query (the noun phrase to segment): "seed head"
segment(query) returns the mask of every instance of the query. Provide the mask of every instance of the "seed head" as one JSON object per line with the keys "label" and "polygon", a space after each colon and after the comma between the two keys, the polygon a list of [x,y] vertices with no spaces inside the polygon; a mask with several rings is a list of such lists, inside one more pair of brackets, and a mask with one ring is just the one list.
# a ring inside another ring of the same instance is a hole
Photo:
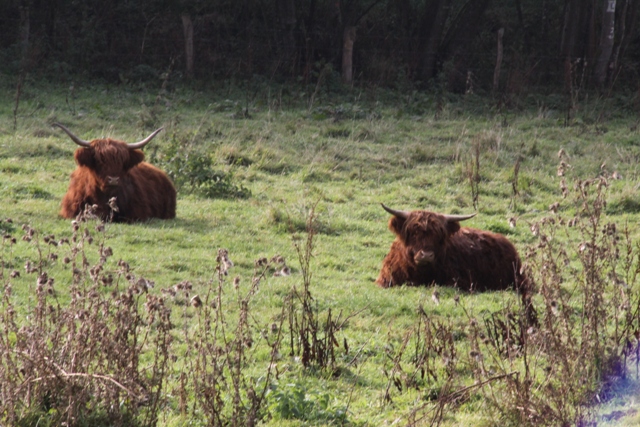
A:
{"label": "seed head", "polygon": [[193,307],[198,308],[202,306],[202,301],[199,295],[195,295],[191,298],[190,302]]}
{"label": "seed head", "polygon": [[154,287],[155,283],[142,277],[140,277],[136,283],[137,289],[141,292],[145,292]]}
{"label": "seed head", "polygon": [[32,273],[38,270],[37,269],[31,262],[32,261],[27,260],[25,264],[25,269],[26,273]]}
{"label": "seed head", "polygon": [[432,299],[435,304],[438,305],[440,304],[439,293],[435,288],[433,292],[432,295]]}
{"label": "seed head", "polygon": [[41,286],[47,283],[48,281],[48,276],[46,272],[44,272],[38,276],[37,281],[37,285]]}
{"label": "seed head", "polygon": [[539,224],[537,223],[533,223],[535,224],[531,224],[530,229],[531,231],[534,236],[538,236],[539,232]]}
{"label": "seed head", "polygon": [[112,274],[108,274],[106,275],[101,277],[101,282],[102,282],[104,286],[108,286],[112,284],[113,282],[113,278]]}
{"label": "seed head", "polygon": [[291,275],[291,271],[289,267],[286,265],[285,264],[282,268],[282,269],[275,271],[273,274],[274,277],[286,276],[290,276]]}
{"label": "seed head", "polygon": [[161,289],[161,291],[162,293],[170,296],[175,297],[176,293],[176,290],[172,287],[168,287],[170,288]]}
{"label": "seed head", "polygon": [[275,255],[271,260],[271,262],[278,264],[285,264],[285,258],[280,255]]}
{"label": "seed head", "polygon": [[113,197],[109,199],[108,204],[111,209],[115,212],[119,212],[119,209],[116,202],[116,197]]}
{"label": "seed head", "polygon": [[558,152],[558,158],[561,159],[566,159],[568,157],[565,150],[562,147]]}
{"label": "seed head", "polygon": [[128,272],[130,269],[130,267],[128,263],[122,260],[120,260],[118,261],[118,265],[124,272]]}
{"label": "seed head", "polygon": [[469,356],[477,361],[483,360],[482,359],[482,355],[480,352],[473,350],[471,352],[470,350]]}

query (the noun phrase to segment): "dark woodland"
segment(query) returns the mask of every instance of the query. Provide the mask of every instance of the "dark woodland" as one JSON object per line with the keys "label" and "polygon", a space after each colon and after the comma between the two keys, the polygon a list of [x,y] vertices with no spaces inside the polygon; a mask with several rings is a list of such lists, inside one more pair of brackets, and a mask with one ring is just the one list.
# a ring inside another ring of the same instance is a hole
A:
{"label": "dark woodland", "polygon": [[125,82],[155,79],[168,73],[183,79],[261,79],[268,82],[316,83],[321,78],[348,85],[435,88],[460,93],[472,91],[515,94],[533,90],[570,91],[576,86],[605,91],[629,88],[635,92],[640,51],[638,41],[638,0],[223,0],[4,0],[0,2],[0,71],[4,74],[34,73],[59,79],[80,75],[112,82]]}

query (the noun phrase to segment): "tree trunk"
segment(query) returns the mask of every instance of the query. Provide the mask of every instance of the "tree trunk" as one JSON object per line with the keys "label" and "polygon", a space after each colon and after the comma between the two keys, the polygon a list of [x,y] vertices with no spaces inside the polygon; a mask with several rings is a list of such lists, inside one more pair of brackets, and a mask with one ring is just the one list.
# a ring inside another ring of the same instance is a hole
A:
{"label": "tree trunk", "polygon": [[281,60],[285,67],[288,73],[294,74],[294,62],[296,47],[294,32],[296,24],[296,18],[295,5],[293,0],[282,0],[278,2],[281,31]]}
{"label": "tree trunk", "polygon": [[342,77],[343,83],[351,85],[353,81],[353,48],[356,36],[356,26],[348,26],[344,28],[343,37],[343,44],[342,67]]}
{"label": "tree trunk", "polygon": [[499,81],[501,68],[503,57],[503,42],[504,28],[500,28],[498,31],[497,50],[496,67],[495,65],[493,80],[493,91],[496,92],[499,87]]}
{"label": "tree trunk", "polygon": [[605,4],[600,42],[599,47],[599,54],[595,67],[594,76],[597,84],[601,86],[604,84],[607,78],[607,74],[614,45],[616,0],[605,0]]}
{"label": "tree trunk", "polygon": [[[618,33],[620,35],[619,40],[620,39],[614,51],[611,61],[611,63],[615,74],[620,70],[620,62],[635,32],[637,20],[638,0],[624,0],[624,4],[620,16],[620,27]],[[610,80],[613,80],[613,76],[610,76]]]}
{"label": "tree trunk", "polygon": [[[525,27],[523,11],[522,10],[521,0],[516,0],[516,10],[518,18],[519,30],[522,31],[523,37],[524,51],[530,51],[530,46],[528,32]],[[543,6],[544,8],[544,3]]]}
{"label": "tree trunk", "polygon": [[316,31],[314,31],[315,25],[316,0],[310,0],[307,16],[304,22],[303,28],[304,46],[304,64],[302,72],[303,79],[305,84],[308,84],[311,75],[311,71],[313,68],[314,53],[316,44]]}
{"label": "tree trunk", "polygon": [[457,92],[462,92],[465,90],[469,74],[468,65],[473,54],[472,47],[473,42],[478,36],[478,28],[482,19],[483,15],[489,4],[490,0],[468,0],[457,15],[453,20],[443,42],[440,51],[444,58],[452,60],[453,66],[449,71],[447,78],[448,89]]}
{"label": "tree trunk", "polygon": [[23,61],[26,59],[27,51],[29,46],[30,32],[30,12],[28,4],[26,4],[20,7],[20,30],[19,39],[22,57]]}
{"label": "tree trunk", "polygon": [[577,20],[576,8],[579,8],[579,0],[567,0],[565,3],[563,18],[564,18],[560,43],[560,53],[563,64],[564,83],[565,89],[569,89],[572,84],[572,65],[574,52],[574,48],[576,36]]}
{"label": "tree trunk", "polygon": [[185,56],[186,74],[187,78],[192,78],[194,69],[194,36],[193,23],[190,14],[185,13],[181,15],[183,25],[183,29],[185,41]]}
{"label": "tree trunk", "polygon": [[425,38],[422,64],[420,68],[420,76],[425,81],[432,79],[436,73],[436,65],[440,44],[442,40],[445,23],[449,15],[450,10],[451,0],[436,0],[426,6],[425,13],[422,22],[422,28],[426,31]]}
{"label": "tree trunk", "polygon": [[570,89],[577,78],[577,71],[582,75],[583,71],[577,70],[576,67],[584,71],[588,67],[592,67],[595,61],[597,54],[597,48],[598,44],[596,40],[595,4],[597,0],[566,0],[563,14],[564,20],[562,27],[562,34],[560,44],[560,53],[564,68],[564,78],[565,88]]}

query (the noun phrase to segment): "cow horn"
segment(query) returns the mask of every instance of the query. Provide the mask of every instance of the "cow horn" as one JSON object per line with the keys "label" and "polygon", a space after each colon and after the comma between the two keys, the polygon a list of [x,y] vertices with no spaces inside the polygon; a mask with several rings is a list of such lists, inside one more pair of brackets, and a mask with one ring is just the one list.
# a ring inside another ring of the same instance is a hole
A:
{"label": "cow horn", "polygon": [[381,206],[389,213],[395,216],[405,219],[409,216],[409,212],[408,211],[396,210],[390,208],[385,205],[386,204],[381,203]]}
{"label": "cow horn", "polygon": [[476,216],[476,212],[472,214],[462,215],[449,215],[443,214],[443,215],[447,221],[453,221],[457,222],[466,220]]}
{"label": "cow horn", "polygon": [[71,139],[78,145],[84,147],[90,147],[90,143],[86,141],[81,139],[75,135],[67,128],[61,124],[59,123],[53,123],[52,126],[55,126],[61,128],[64,132],[68,134]]}
{"label": "cow horn", "polygon": [[163,126],[162,128],[157,129],[146,138],[138,142],[128,144],[129,149],[139,149],[143,147],[155,137],[159,132],[163,130]]}

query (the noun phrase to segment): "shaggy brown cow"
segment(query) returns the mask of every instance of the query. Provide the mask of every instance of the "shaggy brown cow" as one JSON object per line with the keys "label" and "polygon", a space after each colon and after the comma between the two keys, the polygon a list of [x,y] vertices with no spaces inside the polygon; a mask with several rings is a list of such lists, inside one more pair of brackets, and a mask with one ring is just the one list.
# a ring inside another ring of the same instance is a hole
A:
{"label": "shaggy brown cow", "polygon": [[476,215],[447,215],[421,210],[409,212],[391,209],[382,204],[383,208],[392,215],[389,221],[389,229],[396,234],[396,238],[384,260],[383,265],[376,283],[385,288],[404,284],[415,285],[434,283],[447,286],[453,286],[469,291],[502,290],[514,286],[522,295],[529,318],[534,313],[530,303],[531,283],[522,270],[521,260],[514,245],[505,237],[499,234],[460,226],[459,222],[470,218]]}
{"label": "shaggy brown cow", "polygon": [[[88,142],[79,138],[63,125],[54,123],[58,127],[68,134],[73,141],[81,147],[76,150],[74,156],[78,166],[72,174],[70,184],[62,202],[61,217],[73,219],[84,210],[86,205],[96,205],[95,214],[105,220],[122,221],[127,222],[142,221],[152,218],[170,219],[175,217],[176,203],[176,190],[168,176],[161,170],[144,161],[144,154],[140,149],[153,139],[163,128],[158,129],[141,141],[131,144],[111,139],[96,139]],[[108,201],[115,196],[116,211],[112,211]]]}

